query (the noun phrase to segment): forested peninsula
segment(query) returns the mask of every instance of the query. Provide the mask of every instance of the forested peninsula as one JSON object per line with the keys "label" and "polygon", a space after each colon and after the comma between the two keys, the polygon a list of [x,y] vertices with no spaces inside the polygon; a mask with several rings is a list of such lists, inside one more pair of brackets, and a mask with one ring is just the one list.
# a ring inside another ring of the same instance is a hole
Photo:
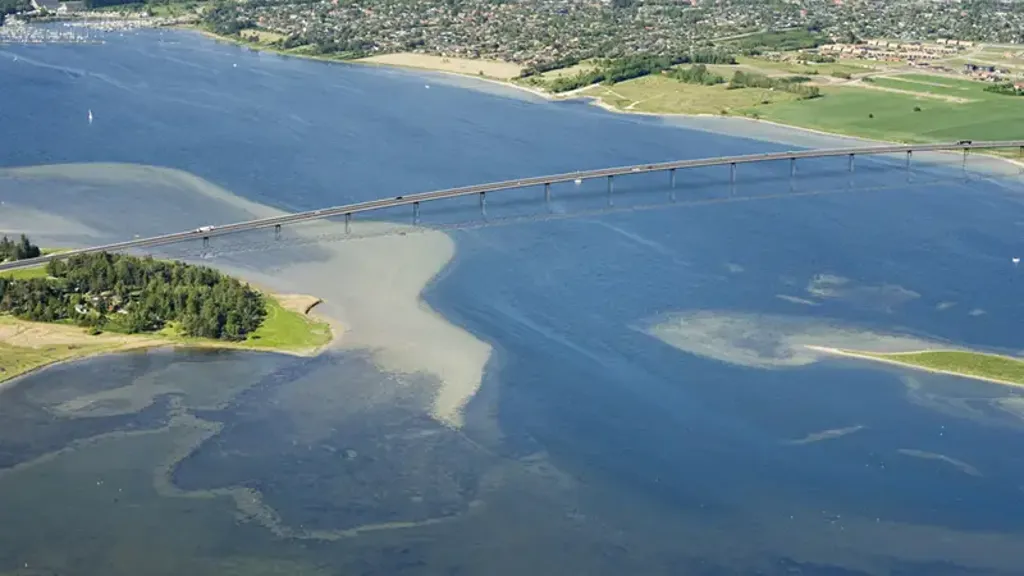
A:
{"label": "forested peninsula", "polygon": [[[254,348],[294,352],[319,349],[331,339],[330,325],[309,318],[306,313],[319,299],[299,296],[280,297],[264,294],[245,283],[212,268],[173,261],[101,252],[76,255],[31,268],[0,272],[0,382],[48,363],[96,353],[141,347],[178,344]],[[19,241],[0,239],[0,262],[38,257],[43,252],[23,235]]]}

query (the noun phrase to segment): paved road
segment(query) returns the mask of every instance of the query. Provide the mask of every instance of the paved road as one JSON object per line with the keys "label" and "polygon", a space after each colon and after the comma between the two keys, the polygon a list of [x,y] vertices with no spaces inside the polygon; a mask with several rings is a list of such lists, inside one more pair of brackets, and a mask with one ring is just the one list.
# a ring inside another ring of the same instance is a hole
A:
{"label": "paved road", "polygon": [[832,157],[851,157],[869,155],[941,151],[965,151],[976,149],[1019,148],[1024,152],[1024,140],[975,142],[966,144],[949,143],[945,144],[895,145],[794,151],[699,159],[627,166],[534,177],[475,185],[370,201],[224,225],[208,230],[192,230],[75,250],[14,262],[0,263],[0,270],[29,267],[79,254],[105,251],[110,252],[164,245],[339,216],[350,218],[355,214],[408,205],[418,208],[420,203],[474,195],[479,195],[482,203],[487,193],[582,180],[609,178],[609,183],[614,176],[715,166],[733,166],[750,163]]}

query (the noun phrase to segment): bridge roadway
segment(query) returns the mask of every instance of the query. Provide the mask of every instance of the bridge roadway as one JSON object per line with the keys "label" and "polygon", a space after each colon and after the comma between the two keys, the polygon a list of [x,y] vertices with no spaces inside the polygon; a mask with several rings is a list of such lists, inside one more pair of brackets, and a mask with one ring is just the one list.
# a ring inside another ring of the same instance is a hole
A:
{"label": "bridge roadway", "polygon": [[550,184],[602,178],[608,178],[608,192],[612,193],[612,183],[615,176],[666,171],[670,172],[670,185],[675,186],[675,171],[681,169],[718,166],[730,166],[730,181],[735,182],[737,165],[790,159],[792,176],[798,159],[837,157],[849,157],[848,169],[853,172],[855,156],[905,153],[908,170],[913,152],[963,151],[965,166],[968,151],[982,149],[1019,148],[1024,157],[1024,140],[856,147],[780,152],[686,160],[599,169],[474,185],[369,201],[218,226],[208,230],[198,229],[74,250],[13,262],[0,263],[0,271],[36,266],[53,260],[66,259],[74,255],[105,251],[109,252],[152,247],[201,239],[205,241],[212,237],[273,227],[278,231],[284,225],[344,215],[347,230],[349,222],[354,214],[408,205],[413,205],[414,221],[418,218],[420,203],[475,195],[479,195],[482,211],[486,193],[538,186],[545,186],[545,199],[550,200]]}

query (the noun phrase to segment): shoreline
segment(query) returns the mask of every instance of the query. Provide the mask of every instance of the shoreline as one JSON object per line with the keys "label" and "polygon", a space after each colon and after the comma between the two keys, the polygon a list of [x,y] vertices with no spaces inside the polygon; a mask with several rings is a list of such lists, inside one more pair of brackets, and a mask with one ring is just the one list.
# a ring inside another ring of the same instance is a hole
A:
{"label": "shoreline", "polygon": [[[914,370],[964,378],[1020,388],[1024,388],[1024,384],[1008,380],[930,367],[900,361],[892,357],[882,357],[866,353],[837,348],[813,345],[804,345],[807,349],[830,355],[857,359],[901,367]],[[915,351],[893,353],[893,357],[900,354],[912,354],[938,352],[967,352],[963,350],[943,349],[924,349]]]}
{"label": "shoreline", "polygon": [[[646,112],[619,108],[605,102],[600,97],[583,94],[586,90],[598,85],[586,86],[562,93],[554,93],[541,89],[523,85],[510,80],[426,67],[369,61],[365,58],[353,59],[340,59],[308,54],[298,54],[217,34],[196,25],[177,25],[170,28],[195,32],[205,37],[258,51],[269,52],[280,56],[307,59],[329,63],[368,66],[445,75],[464,80],[473,80],[535,96],[549,102],[561,102],[583,99],[588,104],[611,113],[657,118],[665,120],[698,120],[739,121],[754,126],[769,126],[777,129],[801,132],[807,135],[841,139],[853,139],[879,145],[903,145],[940,142],[934,140],[922,139],[917,141],[886,140],[840,132],[831,132],[819,129],[738,115],[722,115],[701,113],[669,112]],[[1001,161],[1024,170],[1024,161],[981,151],[986,158]],[[783,140],[740,134],[731,135],[782,144]],[[686,128],[725,134],[725,130],[715,130],[694,126]],[[957,152],[938,152],[945,155]]]}

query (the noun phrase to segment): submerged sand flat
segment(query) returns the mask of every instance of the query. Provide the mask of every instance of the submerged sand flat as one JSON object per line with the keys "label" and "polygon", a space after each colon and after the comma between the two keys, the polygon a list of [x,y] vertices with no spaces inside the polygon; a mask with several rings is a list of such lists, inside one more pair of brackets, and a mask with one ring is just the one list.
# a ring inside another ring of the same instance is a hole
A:
{"label": "submerged sand flat", "polygon": [[[433,312],[419,297],[424,288],[451,260],[456,252],[452,240],[442,232],[420,229],[414,234],[402,235],[413,227],[383,223],[354,222],[352,236],[369,236],[341,242],[316,242],[319,237],[343,237],[344,225],[330,221],[288,228],[289,241],[267,246],[265,250],[233,255],[229,249],[197,263],[217,266],[280,293],[312,294],[323,299],[316,312],[345,333],[331,347],[370,350],[380,369],[403,374],[427,373],[440,383],[430,413],[444,424],[461,426],[461,409],[477,390],[492,347]],[[115,164],[71,164],[0,170],[0,189],[9,199],[0,215],[0,229],[20,229],[43,245],[87,245],[194,228],[208,223],[221,224],[283,214],[280,210],[246,200],[187,172],[150,166]],[[160,253],[172,257],[195,256],[197,248],[171,245]],[[74,234],[54,230],[55,220],[74,224]],[[246,247],[253,243],[242,237],[235,244]],[[46,203],[35,192],[42,189],[46,189]],[[216,239],[218,247],[233,241]],[[385,231],[391,235],[372,236]]]}
{"label": "submerged sand flat", "polygon": [[793,367],[812,364],[828,354],[815,347],[849,348],[876,352],[899,352],[950,347],[912,337],[881,333],[842,325],[811,317],[771,315],[698,310],[670,314],[638,329],[682,351],[738,365],[765,368]]}

